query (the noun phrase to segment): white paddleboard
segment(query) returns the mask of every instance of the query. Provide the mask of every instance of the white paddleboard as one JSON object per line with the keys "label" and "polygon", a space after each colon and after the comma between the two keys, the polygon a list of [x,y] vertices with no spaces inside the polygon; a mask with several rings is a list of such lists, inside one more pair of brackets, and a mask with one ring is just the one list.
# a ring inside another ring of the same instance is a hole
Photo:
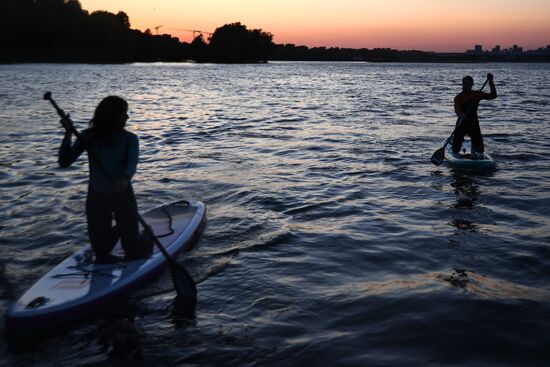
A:
{"label": "white paddleboard", "polygon": [[481,170],[492,169],[495,167],[495,162],[491,156],[487,153],[483,153],[483,159],[472,159],[470,152],[471,152],[471,141],[465,138],[460,151],[458,155],[452,151],[452,141],[447,145],[445,149],[445,159],[450,165],[458,168],[467,169]]}
{"label": "white paddleboard", "polygon": [[[147,258],[131,261],[123,261],[113,264],[94,264],[92,248],[88,245],[63,261],[39,280],[8,308],[5,318],[7,330],[18,334],[47,330],[74,319],[92,315],[99,307],[109,303],[135,289],[159,274],[167,265],[166,259],[156,246],[152,255]],[[205,222],[205,205],[201,202],[181,201],[150,210],[143,215],[144,220],[150,225],[169,254],[174,257],[180,252],[188,249],[194,244]],[[125,256],[119,242],[113,251],[114,255]]]}

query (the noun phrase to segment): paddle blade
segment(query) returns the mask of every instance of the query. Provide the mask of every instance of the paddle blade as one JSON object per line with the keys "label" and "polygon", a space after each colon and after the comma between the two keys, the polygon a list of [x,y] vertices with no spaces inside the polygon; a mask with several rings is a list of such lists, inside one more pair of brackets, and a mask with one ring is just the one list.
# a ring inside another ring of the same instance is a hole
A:
{"label": "paddle blade", "polygon": [[187,307],[194,310],[196,304],[197,298],[197,291],[195,282],[183,266],[176,261],[170,258],[169,263],[171,273],[178,300]]}
{"label": "paddle blade", "polygon": [[435,165],[440,165],[443,161],[445,157],[445,151],[444,147],[442,147],[434,152],[431,158],[431,162]]}

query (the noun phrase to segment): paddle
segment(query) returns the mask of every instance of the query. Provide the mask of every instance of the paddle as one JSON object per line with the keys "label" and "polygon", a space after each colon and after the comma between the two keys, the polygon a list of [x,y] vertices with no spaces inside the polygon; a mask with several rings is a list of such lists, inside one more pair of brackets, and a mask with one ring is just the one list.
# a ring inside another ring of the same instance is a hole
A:
{"label": "paddle", "polygon": [[[137,217],[142,226],[153,239],[155,243],[168,262],[170,269],[174,285],[178,298],[190,309],[194,309],[196,304],[197,294],[196,284],[185,268],[170,255],[154,233],[151,227],[145,221],[140,214],[136,211]],[[110,174],[101,164],[93,152],[88,147],[81,135],[76,129],[71,120],[70,128],[71,132],[76,136],[87,151],[90,159],[111,182],[116,182]],[[61,118],[65,118],[70,120],[69,116],[60,108],[52,97],[52,92],[46,92],[43,98],[51,103]]]}
{"label": "paddle", "polygon": [[[436,165],[440,165],[443,161],[445,157],[445,149],[448,144],[454,135],[456,131],[456,130],[462,123],[463,119],[461,118],[456,125],[455,128],[452,133],[446,140],[443,146],[434,152],[431,158],[431,162]],[[465,113],[464,116],[466,116],[474,104],[472,103],[468,108]],[[479,91],[481,92],[487,83],[489,79],[487,79],[480,89]]]}

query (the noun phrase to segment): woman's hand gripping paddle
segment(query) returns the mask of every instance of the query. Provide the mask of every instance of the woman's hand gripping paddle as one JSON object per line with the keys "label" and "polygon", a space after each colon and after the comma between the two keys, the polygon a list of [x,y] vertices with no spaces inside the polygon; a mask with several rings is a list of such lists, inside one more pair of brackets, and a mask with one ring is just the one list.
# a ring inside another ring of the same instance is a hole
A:
{"label": "woman's hand gripping paddle", "polygon": [[[165,257],[169,265],[174,285],[178,298],[186,308],[193,312],[195,307],[197,298],[197,291],[195,282],[183,266],[174,259],[166,250],[154,233],[151,227],[145,221],[139,213],[136,213],[139,221],[145,230],[151,237],[159,249]],[[96,156],[88,148],[85,141],[76,129],[69,116],[60,108],[52,97],[51,91],[44,94],[44,99],[49,101],[54,107],[61,118],[67,122],[62,125],[70,130],[80,141],[87,150],[89,157],[109,180],[114,183],[114,179],[104,167],[100,163]]]}

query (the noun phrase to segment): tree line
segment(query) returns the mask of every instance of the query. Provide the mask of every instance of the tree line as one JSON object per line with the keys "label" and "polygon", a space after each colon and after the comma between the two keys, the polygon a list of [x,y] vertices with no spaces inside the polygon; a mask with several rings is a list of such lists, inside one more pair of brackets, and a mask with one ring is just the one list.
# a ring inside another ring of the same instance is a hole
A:
{"label": "tree line", "polygon": [[199,34],[191,43],[180,42],[178,38],[166,34],[154,36],[150,30],[143,32],[132,28],[128,15],[123,10],[115,14],[105,11],[89,12],[83,9],[78,0],[0,0],[0,63],[27,62],[66,62],[111,63],[164,61],[185,61],[231,63],[264,63],[270,60],[406,62],[468,62],[491,61],[550,61],[550,55],[510,55],[506,56],[480,55],[464,53],[448,54],[420,51],[401,51],[385,48],[368,49],[334,48],[297,46],[293,44],[273,44],[273,34],[257,29],[249,29],[241,23],[226,24],[216,29],[208,40]]}
{"label": "tree line", "polygon": [[117,62],[167,60],[179,60],[184,51],[179,39],[168,36],[155,37],[130,28],[130,21],[128,15],[122,11],[115,14],[104,11],[97,11],[90,13],[82,9],[78,0],[0,0],[0,46],[2,50],[0,61],[5,62]]}
{"label": "tree line", "polygon": [[0,62],[6,63],[21,62],[74,62],[109,63],[193,60],[203,62],[225,62],[229,63],[254,62],[267,62],[273,43],[273,35],[258,29],[251,30],[239,23],[228,24],[216,29],[208,43],[200,35],[191,43],[180,42],[178,38],[167,35],[153,35],[150,31],[142,32],[131,28],[130,18],[123,10],[115,14],[105,11],[95,11],[90,13],[83,9],[78,0],[0,0]]}

